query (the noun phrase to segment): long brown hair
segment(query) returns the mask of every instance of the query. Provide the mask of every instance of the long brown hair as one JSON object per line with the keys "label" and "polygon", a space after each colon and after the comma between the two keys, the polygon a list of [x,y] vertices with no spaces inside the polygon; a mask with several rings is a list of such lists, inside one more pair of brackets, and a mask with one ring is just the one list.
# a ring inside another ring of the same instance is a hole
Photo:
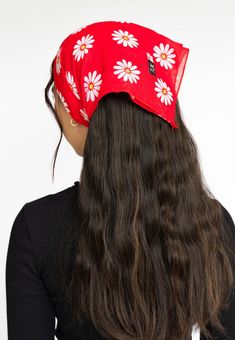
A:
{"label": "long brown hair", "polygon": [[[203,177],[199,162],[196,143],[183,121],[178,100],[176,107],[176,118],[180,128],[172,130],[169,123],[132,102],[128,94],[124,92],[108,94],[102,97],[90,122],[84,149],[83,167],[78,188],[77,216],[66,229],[67,235],[63,235],[63,244],[59,258],[61,278],[69,301],[77,319],[84,314],[105,338],[124,340],[135,339],[144,340],[189,339],[194,323],[200,327],[201,334],[211,338],[208,328],[209,324],[224,333],[224,329],[220,320],[221,311],[226,309],[234,287],[234,274],[232,264],[235,256],[225,224],[221,205],[208,188]],[[48,94],[53,82],[53,73],[45,89],[45,100],[53,113],[61,129],[61,137],[54,156],[54,164],[62,136],[62,128]],[[74,259],[70,277],[68,276],[69,254],[73,243]]]}

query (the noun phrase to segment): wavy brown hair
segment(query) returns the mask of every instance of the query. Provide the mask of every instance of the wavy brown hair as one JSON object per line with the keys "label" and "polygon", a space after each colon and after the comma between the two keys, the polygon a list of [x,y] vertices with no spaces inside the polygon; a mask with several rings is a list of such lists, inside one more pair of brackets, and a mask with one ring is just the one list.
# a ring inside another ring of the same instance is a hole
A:
{"label": "wavy brown hair", "polygon": [[[85,145],[83,163],[77,197],[77,215],[64,230],[62,245],[59,257],[60,276],[76,320],[83,316],[89,319],[100,333],[107,339],[131,340],[182,340],[190,338],[193,325],[197,323],[200,328],[201,335],[211,338],[209,325],[226,334],[220,318],[222,312],[229,306],[229,300],[234,289],[234,273],[232,263],[235,258],[234,250],[224,218],[221,205],[208,188],[203,177],[198,158],[196,143],[183,121],[178,100],[176,107],[176,120],[180,128],[172,129],[169,123],[132,102],[128,94],[124,92],[108,94],[101,98],[90,122]],[[61,137],[54,156],[53,175],[55,162],[63,131],[49,97],[49,91],[54,81],[52,73],[45,90],[45,99],[60,127]],[[72,266],[70,253],[74,254]]]}

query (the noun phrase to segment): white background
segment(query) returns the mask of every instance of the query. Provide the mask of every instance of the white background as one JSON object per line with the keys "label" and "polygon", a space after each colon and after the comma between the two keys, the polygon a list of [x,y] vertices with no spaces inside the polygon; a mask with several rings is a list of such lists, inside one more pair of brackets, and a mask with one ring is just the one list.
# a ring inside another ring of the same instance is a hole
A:
{"label": "white background", "polygon": [[1,147],[0,157],[1,171],[0,181],[1,193],[1,235],[0,239],[1,281],[0,339],[7,339],[5,288],[5,265],[8,242],[13,221],[21,207],[27,202],[73,185],[74,181],[79,179],[82,160],[64,138],[57,159],[55,178],[54,184],[51,178],[53,154],[59,138],[59,129],[51,113],[44,102],[44,88],[49,78],[49,67],[62,41],[73,31],[81,26],[103,20],[124,20],[138,23],[155,30],[188,47],[190,51],[178,97],[181,105],[184,121],[193,135],[198,146],[201,165],[206,182],[214,195],[227,209],[235,219],[235,207],[234,203],[235,191],[234,179],[235,169],[234,151],[235,143],[235,111],[234,106],[235,94],[235,19],[235,0],[215,1],[198,0],[194,1],[173,0],[111,1],[75,1],[33,0],[9,1],[1,2],[0,19],[1,50],[0,57],[0,75],[1,123],[0,143]]}

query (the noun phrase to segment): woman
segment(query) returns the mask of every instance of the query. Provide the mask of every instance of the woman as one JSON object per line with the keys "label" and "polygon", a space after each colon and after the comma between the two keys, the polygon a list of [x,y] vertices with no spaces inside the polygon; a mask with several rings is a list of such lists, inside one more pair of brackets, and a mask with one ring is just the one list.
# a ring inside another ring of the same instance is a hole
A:
{"label": "woman", "polygon": [[[235,339],[235,299],[234,294],[235,250],[235,225],[229,213],[207,188],[200,167],[196,144],[183,121],[177,97],[189,50],[180,44],[149,29],[133,23],[109,21],[84,26],[64,39],[52,63],[51,76],[45,90],[45,98],[61,129],[61,137],[55,154],[54,165],[61,140],[63,134],[79,156],[83,156],[83,165],[80,181],[76,181],[73,186],[54,194],[46,196],[25,204],[17,215],[12,228],[7,255],[6,277],[8,334],[9,340],[45,340],[54,339],[54,334],[59,340],[92,339],[186,340],[199,330],[201,339]],[[51,104],[49,97],[50,88],[54,92],[55,106]]]}

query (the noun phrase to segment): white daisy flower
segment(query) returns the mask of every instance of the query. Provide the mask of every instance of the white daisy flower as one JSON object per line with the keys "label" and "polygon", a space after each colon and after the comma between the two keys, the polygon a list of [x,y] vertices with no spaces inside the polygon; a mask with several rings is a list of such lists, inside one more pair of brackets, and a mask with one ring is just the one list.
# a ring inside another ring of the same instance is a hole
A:
{"label": "white daisy flower", "polygon": [[59,75],[61,68],[61,64],[60,57],[61,47],[60,47],[56,55],[56,73]]}
{"label": "white daisy flower", "polygon": [[132,62],[130,61],[127,62],[125,59],[122,59],[122,63],[121,61],[117,61],[117,65],[113,66],[114,70],[115,69],[117,70],[112,73],[117,74],[119,79],[123,77],[124,82],[125,81],[129,80],[132,84],[134,80],[135,84],[139,78],[138,74],[140,74],[140,72],[141,71],[137,70],[137,66],[132,66]]}
{"label": "white daisy flower", "polygon": [[79,96],[75,81],[74,82],[74,78],[72,74],[68,71],[67,73],[66,71],[66,79],[71,89],[76,97],[80,100],[80,96]]}
{"label": "white daisy flower", "polygon": [[92,35],[88,34],[86,37],[84,36],[80,39],[82,40],[77,40],[76,44],[75,45],[74,44],[73,55],[75,55],[75,60],[79,61],[79,60],[84,58],[84,54],[87,54],[88,52],[88,48],[89,48],[93,47],[92,43],[95,41]]}
{"label": "white daisy flower", "polygon": [[80,109],[80,113],[81,115],[84,119],[85,120],[89,122],[89,119],[85,109],[83,108],[84,109]]}
{"label": "white daisy flower", "polygon": [[124,47],[126,47],[128,46],[132,48],[134,47],[138,47],[139,44],[136,38],[134,38],[133,34],[129,34],[128,31],[124,31],[120,29],[119,30],[119,31],[114,30],[114,32],[112,34],[113,38],[112,39],[117,41],[117,44],[123,44]]}
{"label": "white daisy flower", "polygon": [[87,25],[83,25],[85,26],[82,26],[71,33],[71,34],[75,34],[79,32],[86,27],[87,27]]}
{"label": "white daisy flower", "polygon": [[94,101],[95,99],[95,95],[97,98],[99,93],[100,87],[101,82],[102,84],[101,74],[97,75],[97,71],[95,70],[93,73],[91,72],[88,73],[88,76],[85,76],[84,79],[84,85],[86,96],[86,101],[90,101],[88,100]]}
{"label": "white daisy flower", "polygon": [[160,98],[162,103],[163,103],[164,101],[165,105],[170,105],[173,100],[172,96],[173,96],[172,92],[171,92],[169,87],[167,85],[163,80],[158,78],[158,80],[159,81],[155,82],[156,87],[154,89],[157,93],[157,97]]}
{"label": "white daisy flower", "polygon": [[60,99],[68,113],[70,112],[69,107],[68,109],[68,104],[66,103],[64,98],[60,91],[56,90],[58,94]]}
{"label": "white daisy flower", "polygon": [[166,44],[164,47],[163,43],[160,43],[160,47],[156,46],[153,47],[153,50],[156,52],[152,54],[154,55],[152,56],[156,57],[156,62],[160,62],[160,65],[166,69],[168,69],[168,66],[171,70],[172,68],[172,64],[176,63],[174,62],[176,61],[172,59],[176,57],[176,55],[171,53],[175,50],[172,48],[169,49],[169,44]]}

